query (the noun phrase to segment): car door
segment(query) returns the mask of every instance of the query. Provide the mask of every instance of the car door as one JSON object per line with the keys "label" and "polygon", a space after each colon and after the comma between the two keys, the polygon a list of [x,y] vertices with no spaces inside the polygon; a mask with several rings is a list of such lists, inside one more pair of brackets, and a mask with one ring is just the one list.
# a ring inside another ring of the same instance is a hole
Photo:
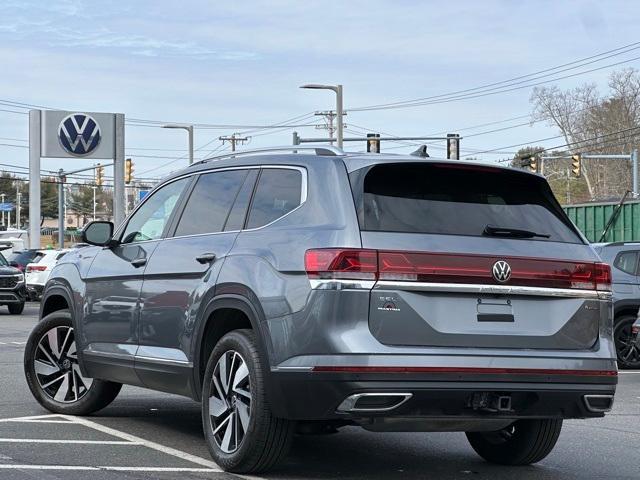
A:
{"label": "car door", "polygon": [[104,378],[125,383],[139,383],[134,371],[134,358],[138,345],[139,296],[146,264],[162,237],[169,227],[172,216],[180,198],[191,179],[183,178],[164,185],[148,197],[132,215],[115,236],[119,241],[115,246],[102,248],[93,261],[86,278],[86,291],[80,328],[85,348],[83,352],[84,361],[90,377]]}
{"label": "car door", "polygon": [[200,174],[193,184],[180,214],[176,216],[170,235],[159,243],[146,267],[141,293],[140,344],[136,358],[136,372],[147,387],[189,395],[189,376],[185,370],[192,367],[190,346],[199,310],[214,294],[214,285],[221,266],[244,222],[247,208],[258,172],[257,169],[231,169]]}

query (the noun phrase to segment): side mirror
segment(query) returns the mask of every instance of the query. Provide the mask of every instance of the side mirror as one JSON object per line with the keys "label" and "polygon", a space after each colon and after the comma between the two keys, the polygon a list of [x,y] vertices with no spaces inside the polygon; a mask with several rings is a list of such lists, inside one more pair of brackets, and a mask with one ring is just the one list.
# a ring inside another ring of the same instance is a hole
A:
{"label": "side mirror", "polygon": [[104,221],[93,221],[85,226],[82,231],[82,241],[92,245],[105,246],[110,245],[114,230],[114,225],[112,222]]}

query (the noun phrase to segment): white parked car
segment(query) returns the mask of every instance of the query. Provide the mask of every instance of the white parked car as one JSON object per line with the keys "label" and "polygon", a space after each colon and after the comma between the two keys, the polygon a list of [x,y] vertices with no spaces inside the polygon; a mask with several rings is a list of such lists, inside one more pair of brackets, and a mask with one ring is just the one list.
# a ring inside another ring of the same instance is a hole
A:
{"label": "white parked car", "polygon": [[51,271],[59,259],[63,257],[70,249],[61,249],[55,250],[51,249],[49,250],[42,250],[38,251],[32,262],[27,264],[25,269],[26,285],[29,296],[32,300],[36,300],[40,298]]}

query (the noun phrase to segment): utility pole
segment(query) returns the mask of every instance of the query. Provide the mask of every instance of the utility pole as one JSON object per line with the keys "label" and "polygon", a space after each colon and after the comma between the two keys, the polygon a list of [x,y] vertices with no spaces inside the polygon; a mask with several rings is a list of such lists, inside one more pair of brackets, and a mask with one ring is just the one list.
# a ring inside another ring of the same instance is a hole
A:
{"label": "utility pole", "polygon": [[[326,111],[321,111],[315,112],[315,115],[324,117],[325,124],[321,125],[316,125],[316,129],[321,129],[328,130],[330,140],[330,144],[333,145],[334,141],[334,132],[335,134],[334,120],[338,117],[334,110],[328,110]],[[343,116],[347,116],[347,113],[343,111]],[[343,128],[347,128],[347,125],[343,125]]]}
{"label": "utility pole", "polygon": [[58,248],[63,248],[64,244],[65,213],[65,195],[64,184],[66,180],[63,169],[60,169],[58,173],[58,239]]}
{"label": "utility pole", "polygon": [[19,191],[19,186],[16,186],[16,228],[20,230],[21,220],[21,194]]}
{"label": "utility pole", "polygon": [[223,136],[219,137],[219,140],[223,142],[223,144],[228,141],[231,145],[231,151],[236,151],[236,145],[237,143],[242,144],[250,139],[250,137],[239,137],[237,133],[235,133],[229,136]]}
{"label": "utility pole", "polygon": [[[5,213],[3,209],[2,214],[2,224],[4,227],[5,223]],[[5,194],[0,194],[0,197],[3,204],[5,201]]]}
{"label": "utility pole", "polygon": [[96,192],[97,186],[93,185],[95,186],[92,186],[93,194],[93,221],[97,220],[96,219]]}

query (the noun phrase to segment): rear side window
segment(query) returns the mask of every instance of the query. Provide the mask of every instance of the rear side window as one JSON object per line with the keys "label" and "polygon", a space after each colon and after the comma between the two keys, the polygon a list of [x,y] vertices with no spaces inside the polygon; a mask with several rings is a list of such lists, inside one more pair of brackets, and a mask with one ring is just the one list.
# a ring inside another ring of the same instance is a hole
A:
{"label": "rear side window", "polygon": [[174,235],[179,236],[219,232],[223,231],[233,204],[248,174],[248,170],[231,170],[204,174],[200,176],[187,202]]}
{"label": "rear side window", "polygon": [[518,172],[503,171],[491,168],[443,164],[383,164],[372,167],[362,178],[362,173],[352,172],[352,183],[361,229],[367,231],[374,231],[482,236],[487,226],[523,230],[543,235],[534,239],[575,243],[583,243],[546,184],[540,180]]}
{"label": "rear side window", "polygon": [[290,169],[263,169],[260,175],[250,210],[246,228],[258,228],[274,221],[288,213],[301,204],[302,176],[301,171]]}
{"label": "rear side window", "polygon": [[632,275],[636,275],[637,271],[638,259],[638,251],[625,251],[618,254],[614,262],[614,267],[615,267],[624,272]]}

